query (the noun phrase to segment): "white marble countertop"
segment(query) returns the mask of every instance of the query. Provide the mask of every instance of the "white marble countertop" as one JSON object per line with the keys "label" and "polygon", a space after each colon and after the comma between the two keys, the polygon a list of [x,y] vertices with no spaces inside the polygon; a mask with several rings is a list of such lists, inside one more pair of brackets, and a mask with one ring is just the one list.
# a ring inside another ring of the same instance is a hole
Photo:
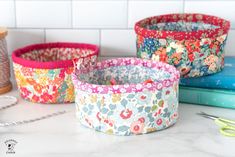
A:
{"label": "white marble countertop", "polygon": [[[136,157],[141,156],[147,157],[154,156],[162,156],[166,157],[170,156],[191,157],[216,157],[230,157],[235,156],[235,138],[222,136],[219,132],[218,128],[213,121],[197,116],[195,113],[202,111],[221,116],[231,119],[235,119],[235,110],[209,107],[184,104],[180,104],[179,109],[180,118],[175,125],[163,131],[137,136],[119,136],[109,135],[88,129],[80,125],[76,119],[74,111],[74,104],[60,105],[45,105],[35,104],[22,100],[18,95],[17,91],[13,91],[7,94],[12,95],[19,97],[19,104],[18,105],[8,109],[0,111],[0,121],[10,121],[23,120],[37,117],[57,111],[66,110],[71,112],[65,114],[29,124],[14,127],[0,128],[0,157],[7,156],[38,157],[52,157],[57,156],[61,157],[78,156],[100,157],[111,156],[127,156],[125,157],[134,156]],[[6,154],[7,148],[4,142],[10,139],[14,139],[17,143],[14,148],[15,154]],[[5,104],[0,104],[2,106]]]}

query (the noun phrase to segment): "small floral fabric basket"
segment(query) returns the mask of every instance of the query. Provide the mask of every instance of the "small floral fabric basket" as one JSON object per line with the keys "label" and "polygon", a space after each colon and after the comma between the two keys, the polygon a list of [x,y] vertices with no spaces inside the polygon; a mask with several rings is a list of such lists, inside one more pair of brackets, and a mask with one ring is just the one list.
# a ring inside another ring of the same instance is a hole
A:
{"label": "small floral fabric basket", "polygon": [[224,49],[227,37],[227,34],[230,27],[230,22],[220,18],[214,16],[199,14],[170,14],[164,15],[156,16],[144,19],[140,21],[135,24],[135,29],[137,36],[137,57],[165,62],[175,66],[179,70],[182,77],[197,77],[212,74],[221,71],[224,66]]}
{"label": "small floral fabric basket", "polygon": [[74,70],[73,59],[76,58],[85,58],[88,60],[96,60],[98,53],[99,49],[96,45],[73,43],[45,43],[41,44],[37,44],[28,46],[15,50],[12,55],[14,71],[18,87],[20,93],[23,98],[33,102],[44,103],[67,103],[74,102],[74,87],[71,78],[71,74]]}
{"label": "small floral fabric basket", "polygon": [[142,134],[164,129],[172,125],[177,121],[178,115],[178,86],[180,74],[173,66],[162,62],[157,62],[135,58],[118,58],[99,62],[89,70],[79,70],[71,76],[74,83],[76,96],[75,100],[77,116],[81,124],[98,131],[104,132],[109,134],[122,135]]}

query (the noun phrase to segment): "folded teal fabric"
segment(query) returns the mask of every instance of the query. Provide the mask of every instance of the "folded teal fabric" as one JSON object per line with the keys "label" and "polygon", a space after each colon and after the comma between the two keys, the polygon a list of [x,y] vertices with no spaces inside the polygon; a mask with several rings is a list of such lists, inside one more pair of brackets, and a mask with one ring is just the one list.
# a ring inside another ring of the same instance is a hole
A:
{"label": "folded teal fabric", "polygon": [[235,108],[235,91],[233,90],[212,89],[199,88],[196,88],[190,87],[180,86],[179,97],[179,101],[183,103],[197,104],[202,105],[214,106],[228,108]]}
{"label": "folded teal fabric", "polygon": [[230,57],[225,57],[225,64],[224,69],[220,72],[215,74],[202,77],[192,78],[181,78],[180,81],[180,85],[186,86],[197,87],[207,88],[218,89],[228,89],[235,90],[235,57],[228,56]]}

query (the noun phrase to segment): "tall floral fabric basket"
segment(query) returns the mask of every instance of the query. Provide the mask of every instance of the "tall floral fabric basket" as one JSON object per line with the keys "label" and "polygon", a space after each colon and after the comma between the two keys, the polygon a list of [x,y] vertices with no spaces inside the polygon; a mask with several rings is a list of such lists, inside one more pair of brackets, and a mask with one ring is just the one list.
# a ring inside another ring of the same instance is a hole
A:
{"label": "tall floral fabric basket", "polygon": [[[164,129],[172,125],[177,121],[178,115],[178,86],[180,74],[173,66],[162,62],[157,62],[135,58],[119,58],[99,62],[88,69],[81,68],[71,76],[75,87],[76,96],[75,100],[77,116],[81,124],[92,129],[110,134],[121,135],[125,135],[142,134]],[[79,60],[77,66],[82,65],[82,59]]]}
{"label": "tall floral fabric basket", "polygon": [[200,14],[170,14],[166,15],[163,15],[151,17],[144,19],[140,21],[135,24],[135,29],[137,36],[137,57],[165,62],[175,66],[179,70],[182,77],[197,77],[212,74],[221,71],[224,66],[224,49],[227,37],[228,32],[230,27],[230,22],[225,20],[218,17],[208,15]]}
{"label": "tall floral fabric basket", "polygon": [[73,59],[78,58],[86,58],[86,60],[96,60],[98,53],[99,49],[97,46],[89,44],[69,43],[44,43],[42,44],[37,44],[28,46],[15,50],[12,55],[14,71],[18,87],[20,94],[23,98],[33,102],[44,103],[67,103],[74,102],[74,87],[71,79],[71,75],[74,70]]}

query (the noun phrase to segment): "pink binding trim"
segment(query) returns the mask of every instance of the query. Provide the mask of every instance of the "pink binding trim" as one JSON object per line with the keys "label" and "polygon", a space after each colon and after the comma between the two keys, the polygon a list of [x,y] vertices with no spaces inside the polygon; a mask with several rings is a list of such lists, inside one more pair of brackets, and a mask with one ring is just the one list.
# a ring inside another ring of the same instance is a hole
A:
{"label": "pink binding trim", "polygon": [[[165,14],[167,15],[162,15],[151,17],[138,21],[135,25],[135,33],[144,37],[157,38],[165,38],[170,37],[177,40],[186,40],[190,39],[195,40],[193,39],[210,38],[214,38],[224,34],[227,34],[229,30],[230,26],[230,22],[221,18],[214,16],[207,15],[201,14]],[[141,27],[144,25],[150,25],[152,22],[157,23],[165,22],[163,23],[170,22],[176,22],[180,20],[181,20],[189,22],[203,22],[207,24],[212,24],[220,27],[215,29],[201,30],[189,32],[178,31],[152,30]]]}
{"label": "pink binding trim", "polygon": [[171,75],[171,77],[162,81],[158,82],[148,83],[128,84],[122,85],[102,85],[90,84],[86,82],[80,81],[75,73],[72,74],[72,79],[76,89],[77,90],[85,91],[89,93],[96,93],[105,94],[110,93],[108,94],[121,93],[142,92],[142,91],[147,89],[152,91],[159,90],[163,88],[172,86],[175,83],[179,81],[180,75],[179,71],[174,67],[168,64],[162,62],[158,62],[149,60],[145,60],[136,58],[116,58],[118,59],[113,59],[107,60],[100,62],[98,62],[96,66],[91,69],[104,69],[109,67],[118,66],[129,65],[142,66],[155,69],[160,69],[169,72]]}
{"label": "pink binding trim", "polygon": [[32,61],[21,58],[21,55],[29,52],[33,50],[36,50],[50,48],[81,48],[94,50],[94,53],[89,55],[85,57],[81,57],[79,58],[84,58],[96,55],[98,56],[99,48],[98,46],[90,44],[78,43],[70,43],[62,42],[58,42],[56,43],[46,43],[30,45],[16,50],[12,52],[12,58],[13,62],[21,65],[26,67],[44,69],[51,69],[62,68],[73,67],[73,61],[71,60],[66,60],[56,61],[46,62]]}

